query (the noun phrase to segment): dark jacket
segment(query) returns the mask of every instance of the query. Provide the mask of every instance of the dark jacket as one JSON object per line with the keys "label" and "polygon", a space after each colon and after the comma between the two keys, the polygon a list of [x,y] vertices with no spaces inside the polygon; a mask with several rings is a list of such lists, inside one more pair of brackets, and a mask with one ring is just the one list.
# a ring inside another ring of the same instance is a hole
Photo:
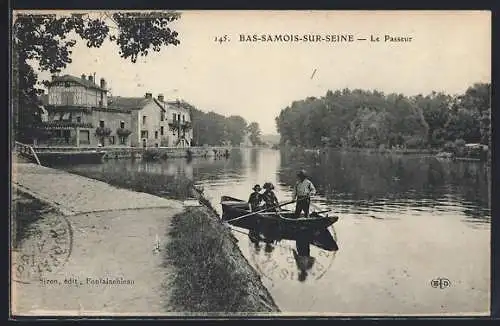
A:
{"label": "dark jacket", "polygon": [[261,194],[257,192],[252,192],[249,198],[248,202],[250,206],[252,211],[254,211],[258,210],[259,207],[262,200],[262,194]]}
{"label": "dark jacket", "polygon": [[266,190],[263,194],[262,196],[264,201],[266,205],[266,207],[273,207],[279,205],[278,199],[272,190]]}

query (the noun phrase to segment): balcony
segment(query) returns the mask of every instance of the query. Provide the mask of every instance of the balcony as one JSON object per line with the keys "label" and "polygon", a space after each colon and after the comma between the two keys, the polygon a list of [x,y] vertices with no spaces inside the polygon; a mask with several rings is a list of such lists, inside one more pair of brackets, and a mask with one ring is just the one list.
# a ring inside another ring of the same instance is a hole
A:
{"label": "balcony", "polygon": [[182,130],[184,131],[192,128],[192,123],[189,121],[183,121],[175,120],[177,121],[172,121],[168,123],[170,130]]}
{"label": "balcony", "polygon": [[69,121],[51,120],[53,121],[48,121],[42,122],[39,126],[39,128],[44,129],[52,130],[57,129],[64,129],[87,128],[93,128],[93,127],[92,123],[88,123],[76,122]]}

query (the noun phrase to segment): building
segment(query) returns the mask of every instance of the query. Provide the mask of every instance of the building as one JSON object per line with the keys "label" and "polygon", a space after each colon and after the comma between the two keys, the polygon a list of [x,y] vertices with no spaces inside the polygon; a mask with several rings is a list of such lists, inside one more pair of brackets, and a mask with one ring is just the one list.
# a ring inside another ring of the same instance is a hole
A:
{"label": "building", "polygon": [[[81,146],[91,146],[115,144],[117,139],[116,130],[119,126],[131,126],[130,113],[108,107],[108,98],[105,79],[101,78],[99,85],[95,84],[93,75],[77,77],[69,75],[53,76],[48,85],[48,93],[46,97],[42,97],[43,109],[47,112],[47,116],[42,123],[42,128],[48,131],[49,135],[47,139],[40,140],[38,145]],[[124,146],[129,142],[125,136]]]}
{"label": "building", "polygon": [[39,140],[37,145],[62,146],[120,146],[143,147],[186,147],[191,145],[193,136],[190,112],[178,101],[165,101],[161,94],[155,99],[151,93],[146,93],[144,97],[108,97],[105,79],[101,78],[99,86],[94,81],[95,77],[82,75],[81,78],[69,75],[58,77],[54,76],[48,86],[48,95],[40,97],[43,103],[43,110],[48,113],[41,126],[49,132],[49,137],[43,140]]}
{"label": "building", "polygon": [[191,145],[193,137],[190,112],[178,101],[165,101],[164,97],[161,93],[154,99],[151,93],[146,93],[144,97],[114,97],[110,99],[109,107],[122,111],[127,111],[131,112],[131,127],[130,146],[135,147],[187,147]]}
{"label": "building", "polygon": [[161,94],[161,103],[163,103],[166,113],[166,120],[168,127],[163,138],[165,145],[171,147],[190,147],[193,141],[193,132],[191,114],[189,110],[179,101],[163,101],[163,97]]}

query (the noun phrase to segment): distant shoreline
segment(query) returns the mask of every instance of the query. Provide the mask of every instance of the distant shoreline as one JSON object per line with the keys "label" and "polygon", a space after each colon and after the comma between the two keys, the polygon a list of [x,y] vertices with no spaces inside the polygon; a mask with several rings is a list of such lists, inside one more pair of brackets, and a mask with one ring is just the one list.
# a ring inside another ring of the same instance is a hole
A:
{"label": "distant shoreline", "polygon": [[406,155],[427,155],[445,159],[456,160],[479,161],[486,161],[490,163],[491,151],[486,152],[481,156],[472,156],[464,154],[458,154],[442,149],[387,149],[367,148],[345,147],[332,147],[308,148],[293,146],[282,145],[280,146],[275,146],[274,149],[284,150],[288,150],[292,152],[297,152],[301,151],[305,153],[310,153],[318,155],[331,151],[340,152],[346,152],[370,154],[383,154]]}

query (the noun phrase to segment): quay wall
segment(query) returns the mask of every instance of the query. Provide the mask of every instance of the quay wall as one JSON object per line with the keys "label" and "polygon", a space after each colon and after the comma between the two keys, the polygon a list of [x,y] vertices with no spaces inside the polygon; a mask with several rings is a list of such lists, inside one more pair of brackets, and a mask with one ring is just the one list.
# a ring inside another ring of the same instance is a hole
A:
{"label": "quay wall", "polygon": [[[78,156],[80,157],[86,153],[90,154],[100,153],[104,153],[103,158],[108,159],[135,158],[148,158],[155,159],[201,157],[228,157],[231,147],[226,147],[222,146],[218,147],[153,147],[142,148],[134,147],[115,146],[95,147],[96,146],[77,147],[59,146],[61,147],[52,146],[48,147],[34,146],[33,150],[38,154],[45,157],[54,156]],[[19,154],[28,156],[32,155],[27,146],[23,146]]]}

